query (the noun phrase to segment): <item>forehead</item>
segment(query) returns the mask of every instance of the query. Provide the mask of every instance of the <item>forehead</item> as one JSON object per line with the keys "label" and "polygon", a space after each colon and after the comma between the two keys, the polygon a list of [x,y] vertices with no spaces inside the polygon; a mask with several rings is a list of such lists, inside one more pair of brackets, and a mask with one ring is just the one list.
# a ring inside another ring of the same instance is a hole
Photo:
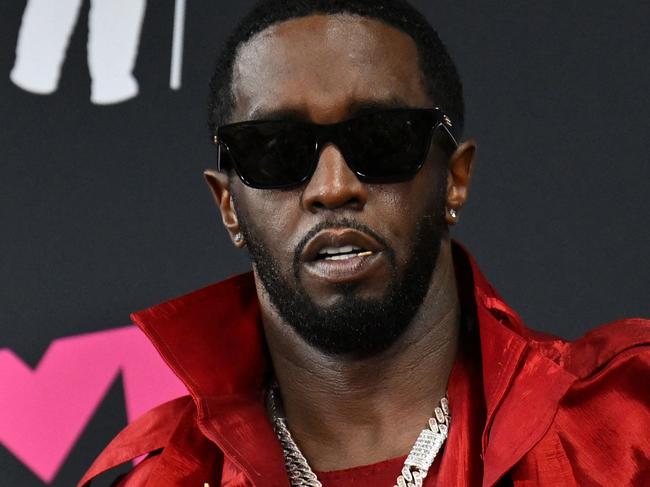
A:
{"label": "forehead", "polygon": [[233,121],[261,118],[266,114],[287,111],[299,113],[302,117],[321,123],[333,122],[353,112],[356,106],[370,102],[389,102],[412,106],[427,106],[432,104],[426,93],[418,60],[417,46],[409,35],[380,21],[354,15],[343,14],[339,15],[316,15],[285,21],[267,28],[242,45],[238,51],[233,70],[233,91],[235,102]]}

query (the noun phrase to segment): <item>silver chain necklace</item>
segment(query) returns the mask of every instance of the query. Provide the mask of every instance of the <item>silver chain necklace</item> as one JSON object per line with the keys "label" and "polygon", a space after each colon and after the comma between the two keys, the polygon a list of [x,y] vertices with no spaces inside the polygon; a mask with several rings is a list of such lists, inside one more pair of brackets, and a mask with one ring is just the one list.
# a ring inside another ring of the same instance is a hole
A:
{"label": "silver chain necklace", "polygon": [[[434,410],[434,414],[428,421],[428,427],[420,433],[406,460],[394,487],[422,487],[423,481],[447,437],[450,424],[450,412],[447,396],[445,395]],[[268,405],[275,431],[282,446],[285,461],[285,465],[292,487],[322,487],[321,483],[309,465],[306,459],[295,442],[288,428],[286,418],[284,414],[277,385],[275,385],[269,390]]]}

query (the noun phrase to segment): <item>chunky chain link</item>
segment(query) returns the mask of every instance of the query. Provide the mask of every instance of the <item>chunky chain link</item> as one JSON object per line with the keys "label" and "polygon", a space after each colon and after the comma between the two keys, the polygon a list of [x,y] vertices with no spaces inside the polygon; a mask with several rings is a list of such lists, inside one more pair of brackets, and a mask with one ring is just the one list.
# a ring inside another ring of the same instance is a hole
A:
{"label": "chunky chain link", "polygon": [[307,460],[297,446],[290,433],[286,425],[286,420],[283,418],[276,418],[274,422],[275,429],[283,449],[286,469],[292,486],[322,487],[322,485],[308,464]]}
{"label": "chunky chain link", "polygon": [[[422,430],[406,460],[394,487],[422,487],[424,481],[431,466],[447,437],[450,425],[450,413],[448,400],[445,395],[434,410],[434,414],[428,421],[427,428]],[[288,428],[278,395],[277,385],[270,389],[268,397],[268,406],[276,434],[281,444],[284,453],[285,465],[292,487],[322,487],[322,485],[309,465],[306,459],[295,442]]]}

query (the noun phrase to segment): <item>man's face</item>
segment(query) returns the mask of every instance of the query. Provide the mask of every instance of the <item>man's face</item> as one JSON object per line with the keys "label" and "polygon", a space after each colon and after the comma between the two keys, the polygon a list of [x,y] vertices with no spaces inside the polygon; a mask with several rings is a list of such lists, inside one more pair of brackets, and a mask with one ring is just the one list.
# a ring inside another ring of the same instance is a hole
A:
{"label": "man's face", "polygon": [[[292,190],[262,190],[246,187],[236,176],[229,181],[237,218],[252,257],[258,288],[265,290],[278,315],[312,345],[327,353],[368,355],[388,347],[409,324],[428,290],[442,238],[446,235],[444,212],[447,182],[446,160],[442,152],[433,144],[425,164],[411,181],[388,184],[363,184],[348,167],[337,147],[330,144],[322,150],[316,171],[308,183]],[[414,41],[406,34],[379,21],[347,15],[305,17],[280,23],[258,34],[241,48],[234,68],[233,87],[236,102],[232,120],[295,118],[322,124],[335,123],[351,117],[362,108],[387,106],[428,107],[435,105],[425,91]],[[352,257],[323,258],[325,249],[344,251],[346,246],[358,248]]]}

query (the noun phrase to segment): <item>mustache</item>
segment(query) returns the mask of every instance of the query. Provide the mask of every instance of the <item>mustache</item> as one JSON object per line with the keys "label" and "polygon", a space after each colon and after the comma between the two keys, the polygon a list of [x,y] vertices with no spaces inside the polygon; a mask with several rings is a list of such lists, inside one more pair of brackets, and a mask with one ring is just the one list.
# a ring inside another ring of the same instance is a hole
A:
{"label": "mustache", "polygon": [[390,259],[392,260],[394,252],[385,238],[380,235],[370,227],[355,220],[348,218],[339,218],[335,219],[330,219],[320,222],[311,228],[304,236],[297,245],[294,250],[293,263],[294,273],[296,276],[300,265],[300,257],[305,247],[311,239],[324,229],[333,228],[350,228],[367,234],[374,238],[386,251]]}

